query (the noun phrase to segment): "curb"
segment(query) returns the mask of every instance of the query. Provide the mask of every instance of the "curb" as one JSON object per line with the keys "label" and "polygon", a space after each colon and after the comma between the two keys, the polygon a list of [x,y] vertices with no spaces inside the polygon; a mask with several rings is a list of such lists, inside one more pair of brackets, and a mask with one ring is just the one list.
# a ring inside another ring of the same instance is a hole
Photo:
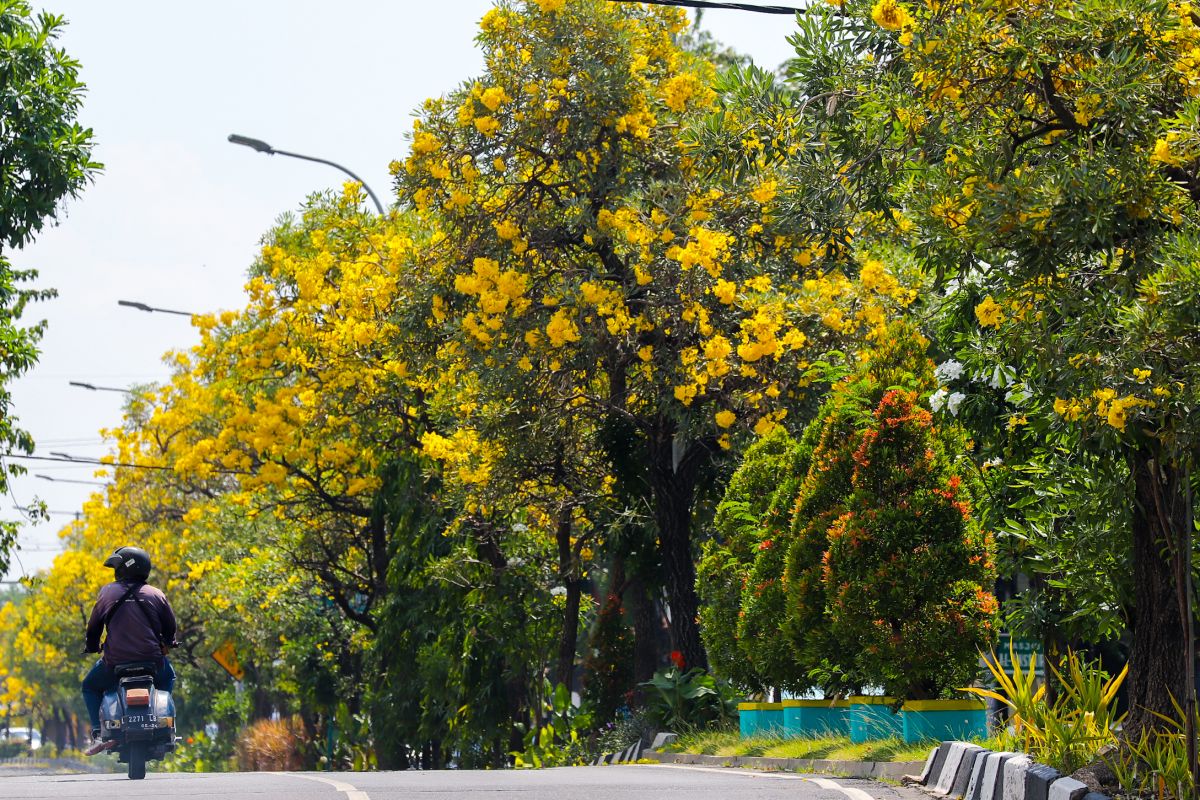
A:
{"label": "curb", "polygon": [[1104,795],[1090,792],[1085,784],[1072,778],[1063,776],[1054,768],[1032,762],[1027,756],[1018,753],[989,751],[968,742],[944,741],[932,750],[919,776],[906,776],[907,782],[919,786],[932,795],[957,800],[1111,800]]}
{"label": "curb", "polygon": [[791,771],[807,773],[828,773],[850,778],[885,779],[896,781],[921,766],[921,762],[871,762],[743,756],[723,756],[682,753],[666,753],[648,750],[641,754],[643,758],[669,764],[696,765],[719,767],[734,767]]}

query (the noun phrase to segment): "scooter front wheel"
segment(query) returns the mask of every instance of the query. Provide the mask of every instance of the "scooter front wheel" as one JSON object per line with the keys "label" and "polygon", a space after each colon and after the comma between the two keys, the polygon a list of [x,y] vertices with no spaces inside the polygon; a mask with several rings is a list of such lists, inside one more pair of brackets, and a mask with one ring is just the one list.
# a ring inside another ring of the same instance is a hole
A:
{"label": "scooter front wheel", "polygon": [[128,778],[132,780],[139,780],[144,779],[146,772],[146,766],[147,746],[145,742],[134,742],[129,744],[128,757]]}

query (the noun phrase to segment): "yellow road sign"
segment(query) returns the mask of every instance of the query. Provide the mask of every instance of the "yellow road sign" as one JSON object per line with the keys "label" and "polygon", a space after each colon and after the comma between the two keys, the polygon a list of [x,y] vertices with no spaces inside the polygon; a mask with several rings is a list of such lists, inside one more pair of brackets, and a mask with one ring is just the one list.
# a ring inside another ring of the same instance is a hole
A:
{"label": "yellow road sign", "polygon": [[230,676],[239,681],[243,680],[245,673],[237,657],[234,645],[232,641],[227,639],[212,652],[211,656]]}

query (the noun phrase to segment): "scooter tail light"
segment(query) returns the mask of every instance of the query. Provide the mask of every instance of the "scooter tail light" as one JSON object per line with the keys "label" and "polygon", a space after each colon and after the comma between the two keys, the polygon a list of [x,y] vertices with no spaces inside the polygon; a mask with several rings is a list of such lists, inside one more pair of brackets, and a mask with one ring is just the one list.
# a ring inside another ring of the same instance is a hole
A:
{"label": "scooter tail light", "polygon": [[131,688],[126,691],[126,704],[130,706],[148,706],[150,703],[150,690],[143,688]]}

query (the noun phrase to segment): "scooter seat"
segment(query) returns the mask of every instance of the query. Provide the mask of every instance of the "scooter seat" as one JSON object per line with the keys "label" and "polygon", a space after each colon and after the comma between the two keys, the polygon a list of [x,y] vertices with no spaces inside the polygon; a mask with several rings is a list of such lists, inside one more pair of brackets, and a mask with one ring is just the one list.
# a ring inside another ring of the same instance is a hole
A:
{"label": "scooter seat", "polygon": [[129,663],[116,665],[113,671],[118,678],[136,675],[154,675],[157,669],[157,665],[153,662],[133,662]]}

